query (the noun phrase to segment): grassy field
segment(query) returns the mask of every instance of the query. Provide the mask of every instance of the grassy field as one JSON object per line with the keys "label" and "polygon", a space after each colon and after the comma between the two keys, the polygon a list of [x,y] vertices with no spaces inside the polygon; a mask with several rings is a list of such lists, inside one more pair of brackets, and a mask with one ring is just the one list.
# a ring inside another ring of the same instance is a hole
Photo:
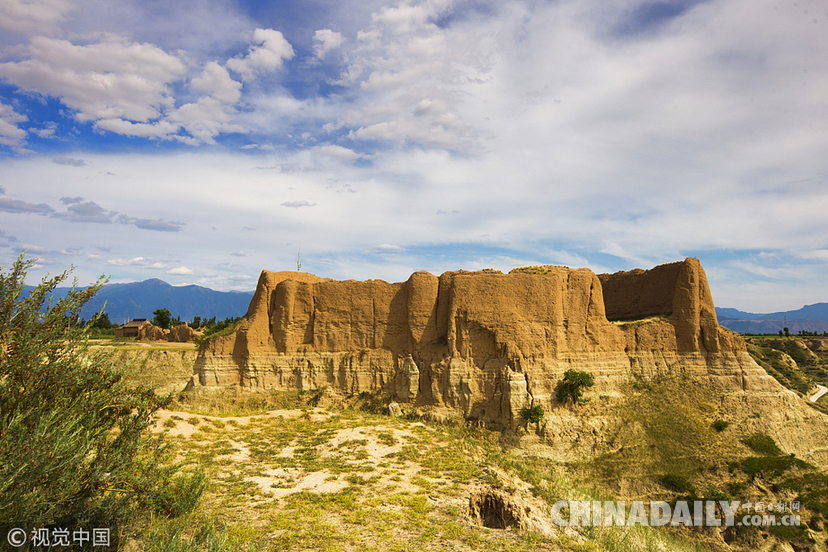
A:
{"label": "grassy field", "polygon": [[[179,347],[149,352],[104,344],[107,351],[134,359],[127,367],[135,380],[154,385],[161,391],[176,391],[170,409],[158,412],[154,431],[166,432],[186,470],[204,469],[209,484],[198,507],[188,515],[171,519],[151,519],[124,530],[125,549],[131,552],[226,551],[498,550],[509,551],[686,551],[729,550],[715,531],[682,531],[642,527],[559,527],[551,523],[548,509],[556,500],[630,498],[630,488],[617,483],[640,485],[652,500],[665,496],[679,497],[685,491],[704,496],[712,480],[719,495],[756,488],[739,462],[748,454],[735,455],[729,445],[734,428],[717,429],[706,422],[704,389],[696,388],[692,397],[683,395],[680,382],[649,383],[630,391],[631,399],[623,415],[633,430],[618,453],[589,462],[565,466],[501,446],[500,434],[469,424],[437,424],[413,418],[388,416],[386,397],[366,395],[345,397],[329,389],[310,392],[253,392],[236,389],[181,391],[190,375],[185,369],[154,364],[153,358],[179,358]],[[494,512],[507,528],[486,527],[472,512],[470,502],[492,490],[512,498],[525,519],[511,527],[508,506]],[[809,470],[792,464],[784,466],[774,486],[784,479],[813,477]],[[819,482],[805,489],[821,496],[828,487]],[[777,465],[784,460],[760,457],[761,462]],[[732,550],[758,550],[749,544]],[[819,497],[814,507],[823,507]]]}
{"label": "grassy field", "polygon": [[[746,337],[748,351],[757,363],[786,387],[807,397],[815,393],[817,385],[828,386],[828,338],[816,337],[784,337],[767,336],[763,337]],[[828,397],[823,396],[815,407],[828,414]]]}

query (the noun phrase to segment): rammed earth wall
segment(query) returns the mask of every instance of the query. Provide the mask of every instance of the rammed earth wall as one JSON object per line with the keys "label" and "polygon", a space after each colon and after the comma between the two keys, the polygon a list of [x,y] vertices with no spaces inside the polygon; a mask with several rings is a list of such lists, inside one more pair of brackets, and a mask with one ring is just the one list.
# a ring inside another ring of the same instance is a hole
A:
{"label": "rammed earth wall", "polygon": [[[611,410],[622,399],[621,387],[632,378],[680,373],[721,387],[721,405],[744,409],[746,402],[762,399],[764,406],[787,412],[788,421],[768,419],[771,425],[812,419],[817,414],[800,409],[798,397],[783,388],[750,359],[742,338],[719,326],[706,276],[697,258],[652,268],[599,276],[589,270],[550,266],[517,269],[506,275],[497,271],[447,272],[439,276],[417,271],[406,282],[362,281],[334,281],[303,273],[263,271],[247,314],[232,335],[209,340],[201,346],[195,366],[194,384],[282,389],[307,389],[331,386],[347,392],[384,391],[411,408],[447,410],[482,421],[493,428],[519,432],[526,428],[518,413],[524,406],[540,404],[548,414],[536,432],[544,441],[560,448],[564,457],[596,453],[602,446],[601,429],[613,425]],[[571,430],[566,409],[556,409],[555,389],[567,369],[590,371],[596,378],[595,395],[606,398],[606,414],[596,415],[590,437]],[[810,445],[789,438],[790,447],[801,452]],[[781,444],[787,439],[777,430]]]}

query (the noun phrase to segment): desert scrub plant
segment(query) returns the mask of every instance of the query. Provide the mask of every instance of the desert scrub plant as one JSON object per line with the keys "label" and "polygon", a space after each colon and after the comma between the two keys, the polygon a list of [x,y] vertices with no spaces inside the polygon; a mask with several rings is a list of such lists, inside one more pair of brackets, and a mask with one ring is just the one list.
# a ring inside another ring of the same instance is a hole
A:
{"label": "desert scrub plant", "polygon": [[559,384],[556,393],[556,397],[559,404],[565,404],[569,402],[579,403],[582,399],[583,389],[594,386],[594,376],[587,372],[570,369],[565,372],[564,378]]}
{"label": "desert scrub plant", "polygon": [[0,521],[0,534],[12,527],[110,527],[116,539],[119,526],[134,521],[139,512],[159,516],[175,516],[193,508],[204,488],[204,474],[199,471],[191,475],[180,475],[180,466],[171,463],[171,445],[163,435],[149,433],[155,412],[169,403],[169,399],[160,398],[148,387],[133,385],[109,357],[90,352],[85,329],[75,322],[82,308],[104,284],[103,277],[84,290],[73,286],[67,295],[55,302],[49,298],[54,289],[68,277],[68,272],[41,281],[28,295],[23,296],[24,277],[35,261],[25,261],[22,254],[8,273],[0,269]]}

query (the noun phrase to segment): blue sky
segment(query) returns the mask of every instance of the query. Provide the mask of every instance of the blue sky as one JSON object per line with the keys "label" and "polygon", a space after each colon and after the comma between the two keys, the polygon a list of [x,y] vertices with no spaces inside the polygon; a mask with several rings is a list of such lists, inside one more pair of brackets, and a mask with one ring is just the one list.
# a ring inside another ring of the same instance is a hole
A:
{"label": "blue sky", "polygon": [[260,270],[293,270],[300,250],[303,270],[330,278],[405,280],[411,272],[558,264],[610,273],[698,256],[706,270],[717,305],[757,312],[788,310],[828,299],[828,6],[818,1],[711,0],[690,2],[425,0],[385,1],[316,0],[265,2],[210,0],[11,0],[0,5],[0,263],[8,267],[22,251],[39,260],[33,278],[72,267],[82,284],[106,273],[116,283],[157,277],[176,285],[193,283],[221,290],[253,290]]}

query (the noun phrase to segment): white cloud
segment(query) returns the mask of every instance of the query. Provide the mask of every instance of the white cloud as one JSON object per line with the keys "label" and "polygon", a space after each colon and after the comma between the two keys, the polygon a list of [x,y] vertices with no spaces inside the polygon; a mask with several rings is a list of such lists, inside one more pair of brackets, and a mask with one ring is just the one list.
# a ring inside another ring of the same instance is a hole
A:
{"label": "white cloud", "polygon": [[313,38],[314,43],[313,50],[315,56],[320,59],[324,58],[327,53],[334,49],[338,48],[345,41],[345,37],[341,33],[328,29],[323,29],[315,31]]}
{"label": "white cloud", "polygon": [[247,131],[246,127],[236,123],[237,110],[234,105],[241,99],[242,83],[232,79],[227,70],[216,62],[210,62],[205,67],[201,74],[190,82],[190,90],[206,94],[195,102],[182,105],[169,115],[167,119],[173,123],[181,126],[195,138],[197,142],[215,143],[214,138],[220,134],[236,132],[243,133]]}
{"label": "white cloud", "polygon": [[78,159],[61,156],[52,158],[52,162],[61,165],[71,166],[78,167],[83,167],[88,165],[84,159]]}
{"label": "white cloud", "polygon": [[104,130],[123,135],[150,138],[166,138],[176,133],[180,129],[179,125],[171,123],[167,121],[161,121],[149,123],[134,123],[129,120],[117,119],[104,119],[96,121],[94,126],[98,130]]}
{"label": "white cloud", "polygon": [[228,68],[240,74],[244,80],[250,80],[259,75],[279,69],[285,61],[293,58],[295,53],[292,47],[280,32],[272,29],[256,29],[253,35],[253,41],[247,54],[229,59],[225,64]]}
{"label": "white cloud", "polygon": [[406,249],[402,247],[396,245],[388,244],[383,244],[370,248],[363,253],[372,253],[380,255],[385,255],[396,254],[401,253],[406,251]]}
{"label": "white cloud", "polygon": [[318,146],[313,148],[313,151],[324,156],[337,159],[346,160],[353,160],[366,157],[365,156],[345,147],[337,145],[327,145],[323,146]]}
{"label": "white cloud", "polygon": [[191,275],[195,272],[185,266],[175,268],[171,269],[166,272],[167,274],[182,275]]}
{"label": "white cloud", "polygon": [[30,244],[23,244],[15,248],[16,251],[25,251],[30,254],[32,253],[41,254],[45,254],[49,252],[48,248],[41,246]]}
{"label": "white cloud", "polygon": [[54,137],[56,131],[57,125],[52,122],[48,122],[44,124],[45,128],[29,128],[28,132],[36,135],[40,137],[45,139]]}
{"label": "white cloud", "polygon": [[37,204],[33,204],[20,200],[16,200],[6,196],[4,194],[0,194],[0,210],[6,212],[22,214],[39,214],[43,215],[51,213],[54,211],[48,204],[43,203]]}
{"label": "white cloud", "polygon": [[281,203],[280,205],[291,208],[311,207],[316,205],[315,203],[311,203],[306,200],[295,200]]}
{"label": "white cloud", "polygon": [[238,132],[242,133],[247,131],[246,127],[235,123],[236,110],[213,97],[201,98],[195,103],[189,103],[182,106],[169,116],[169,120],[180,124],[193,136],[198,140],[209,143],[214,143],[214,137],[222,133]]}
{"label": "white cloud", "polygon": [[[128,120],[145,123],[162,115],[174,103],[170,84],[182,78],[186,71],[184,63],[179,59],[150,44],[133,43],[111,37],[103,41],[83,46],[63,40],[40,36],[31,38],[31,44],[26,48],[26,59],[16,62],[0,63],[0,76],[21,89],[58,98],[66,105],[76,111],[75,117],[79,122]],[[113,125],[106,123],[102,128]]]}
{"label": "white cloud", "polygon": [[817,249],[819,250],[804,251],[799,253],[799,256],[804,259],[823,261],[828,261],[828,249]]}
{"label": "white cloud", "polygon": [[0,145],[5,145],[17,150],[22,148],[27,135],[26,131],[18,127],[18,124],[29,120],[26,116],[18,113],[10,106],[0,102]]}
{"label": "white cloud", "polygon": [[372,16],[373,21],[391,29],[396,33],[405,34],[413,32],[427,26],[434,26],[428,21],[444,12],[453,4],[453,0],[429,0],[418,2],[409,0],[396,3],[393,7],[385,6],[377,13]]}
{"label": "white cloud", "polygon": [[392,7],[385,7],[373,15],[371,29],[358,35],[358,45],[346,55],[347,65],[336,84],[360,88],[359,100],[333,124],[326,127],[330,130],[347,128],[352,139],[402,144],[412,142],[432,147],[466,150],[477,140],[477,133],[467,122],[462,112],[463,102],[473,100],[480,83],[487,79],[496,46],[491,37],[494,33],[462,26],[439,27],[432,21],[448,12],[451,2],[419,2],[401,2]]}
{"label": "white cloud", "polygon": [[163,232],[178,232],[182,230],[184,223],[172,221],[168,221],[161,219],[147,219],[131,217],[119,217],[119,222],[126,224],[133,224],[139,229]]}
{"label": "white cloud", "polygon": [[165,269],[168,267],[165,263],[142,257],[136,257],[131,259],[112,259],[107,261],[108,265],[119,266],[130,266],[155,269]]}
{"label": "white cloud", "polygon": [[70,0],[5,0],[0,8],[0,28],[6,31],[28,35],[39,33],[54,32],[60,23],[66,21],[68,14],[77,8]]}
{"label": "white cloud", "polygon": [[235,104],[241,97],[242,83],[232,79],[226,69],[213,60],[206,65],[201,75],[193,79],[190,84],[190,88],[195,91],[202,93],[226,104]]}
{"label": "white cloud", "polygon": [[84,0],[77,3],[71,19],[61,26],[69,36],[93,36],[103,30],[115,34],[133,37],[139,41],[155,44],[169,52],[185,51],[192,60],[212,59],[220,52],[226,51],[229,45],[235,46],[241,36],[256,25],[249,15],[240,10],[238,3],[225,0],[184,0],[160,3],[146,0]]}
{"label": "white cloud", "polygon": [[72,202],[65,212],[54,213],[50,216],[75,223],[100,223],[107,224],[112,223],[114,218],[118,213],[114,211],[109,211],[92,201],[84,202]]}
{"label": "white cloud", "polygon": [[[80,170],[38,159],[0,162],[5,181],[29,185],[25,200],[6,197],[4,217],[14,222],[26,212],[48,211],[59,197],[87,196],[119,212],[152,213],[156,219],[133,219],[101,229],[38,216],[38,225],[13,226],[20,239],[62,251],[73,243],[113,247],[112,257],[131,259],[162,249],[170,254],[169,270],[184,265],[223,286],[235,275],[294,265],[300,240],[304,269],[333,277],[382,277],[401,282],[409,272],[552,262],[607,271],[644,267],[697,254],[717,286],[716,300],[726,306],[728,296],[748,300],[751,294],[736,292],[743,279],[767,278],[759,289],[769,297],[800,297],[801,304],[823,300],[828,172],[828,102],[828,64],[824,14],[816,25],[797,8],[739,0],[688,3],[682,15],[659,23],[629,20],[646,2],[609,3],[516,1],[489,4],[403,1],[376,8],[374,18],[304,21],[302,48],[343,61],[342,74],[333,76],[327,63],[288,63],[294,50],[278,31],[260,31],[251,49],[221,65],[241,44],[225,38],[213,51],[180,52],[136,32],[135,42],[145,42],[191,69],[150,78],[140,111],[98,118],[98,127],[129,135],[212,143],[223,133],[248,132],[243,152],[231,155],[234,139],[203,152],[145,155],[72,153],[70,158],[87,159],[91,168]],[[35,46],[18,48],[25,61],[37,61],[60,75],[60,65],[33,54]],[[321,27],[337,28],[350,38],[329,49],[334,34],[309,35]],[[174,235],[136,231],[136,225],[178,232]],[[215,244],[208,251],[197,245],[207,232]],[[754,255],[755,250],[786,254],[783,259]],[[794,292],[783,287],[801,269]],[[278,69],[278,78],[250,82]],[[274,21],[247,22],[250,30]],[[378,242],[404,251],[374,249]],[[26,127],[47,128],[38,121],[26,121]],[[182,211],[187,223],[173,223]],[[116,74],[142,74],[116,68]]]}

